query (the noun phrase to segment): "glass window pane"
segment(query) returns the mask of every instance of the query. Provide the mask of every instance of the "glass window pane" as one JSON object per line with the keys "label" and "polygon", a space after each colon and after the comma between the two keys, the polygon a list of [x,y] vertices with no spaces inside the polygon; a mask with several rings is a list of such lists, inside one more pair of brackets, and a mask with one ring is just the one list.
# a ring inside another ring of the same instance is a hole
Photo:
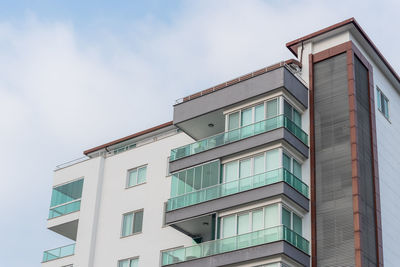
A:
{"label": "glass window pane", "polygon": [[223,218],[222,231],[222,238],[230,237],[236,235],[235,227],[236,227],[235,223],[236,219],[236,216],[234,215],[230,216],[228,216]]}
{"label": "glass window pane", "polygon": [[283,154],[283,167],[287,169],[287,170],[291,172],[292,171],[291,166],[291,158],[287,155],[284,153]]}
{"label": "glass window pane", "polygon": [[377,101],[378,109],[381,110],[382,110],[382,109],[381,94],[379,90],[377,90]]}
{"label": "glass window pane", "polygon": [[137,184],[137,171],[135,168],[133,171],[132,169],[129,173],[128,182],[127,186],[129,187]]}
{"label": "glass window pane", "polygon": [[197,190],[201,189],[202,177],[202,166],[199,166],[195,168],[195,174],[194,189]]}
{"label": "glass window pane", "polygon": [[241,126],[243,126],[248,125],[252,123],[252,108],[247,108],[249,109],[242,110],[241,115]]}
{"label": "glass window pane", "polygon": [[257,156],[254,159],[254,174],[258,174],[266,172],[265,171],[264,165],[265,161],[264,154]]}
{"label": "glass window pane", "polygon": [[264,224],[263,211],[261,208],[260,210],[256,210],[252,212],[252,223],[253,231],[257,231],[262,229],[264,228]]}
{"label": "glass window pane", "polygon": [[242,178],[251,176],[251,159],[246,159],[248,160],[244,160],[240,161],[240,167],[239,165],[240,171],[240,176],[238,177]]}
{"label": "glass window pane", "polygon": [[272,205],[265,207],[264,212],[265,210],[265,228],[267,228],[279,225],[280,223],[278,211],[278,204],[273,204],[275,205]]}
{"label": "glass window pane", "polygon": [[302,219],[294,213],[293,214],[293,231],[299,234],[300,235],[302,235]]}
{"label": "glass window pane", "polygon": [[302,177],[302,169],[301,164],[294,159],[293,160],[293,173],[296,177],[301,179]]}
{"label": "glass window pane", "polygon": [[234,112],[236,113],[233,113],[229,115],[228,126],[228,130],[231,130],[239,128],[239,112]]}
{"label": "glass window pane", "polygon": [[278,115],[279,106],[278,103],[278,99],[272,99],[274,100],[267,101],[267,111],[266,118],[269,118],[274,117]]}
{"label": "glass window pane", "polygon": [[301,127],[302,123],[301,125],[301,115],[297,110],[293,109],[293,121],[297,126]]}
{"label": "glass window pane", "polygon": [[123,217],[123,223],[122,236],[127,236],[132,234],[133,226],[133,213],[128,213],[130,214],[124,214]]}
{"label": "glass window pane", "polygon": [[63,204],[72,201],[76,200],[81,198],[82,194],[83,183],[83,179],[81,179],[76,181],[53,188],[52,192],[51,203],[51,207]]}
{"label": "glass window pane", "polygon": [[291,213],[287,210],[284,208],[282,208],[282,224],[289,228],[290,230],[291,228]]}
{"label": "glass window pane", "polygon": [[274,150],[267,151],[266,154],[266,171],[268,171],[276,169],[280,167],[279,164],[280,163],[279,156],[279,150],[277,149],[272,149]]}
{"label": "glass window pane", "polygon": [[211,176],[211,168],[210,164],[207,164],[203,165],[203,173],[202,188],[205,188],[210,186],[212,177]]}
{"label": "glass window pane", "polygon": [[386,118],[389,118],[389,114],[388,107],[389,109],[388,105],[388,101],[384,96],[383,100],[384,98],[384,114]]}
{"label": "glass window pane", "polygon": [[384,105],[385,107],[384,101],[384,97],[380,91],[381,102],[380,107],[381,105],[381,111],[384,112]]}
{"label": "glass window pane", "polygon": [[140,212],[136,212],[134,216],[134,220],[133,233],[137,233],[142,231],[143,215],[143,211],[138,211]]}
{"label": "glass window pane", "polygon": [[178,187],[178,195],[181,195],[185,193],[185,189],[186,175],[186,171],[181,171],[183,172],[179,172]]}
{"label": "glass window pane", "polygon": [[147,167],[145,166],[146,167],[139,168],[138,172],[138,176],[137,181],[138,179],[137,183],[139,184],[142,183],[146,181],[146,177]]}
{"label": "glass window pane", "polygon": [[194,168],[190,169],[187,170],[186,185],[186,193],[191,192],[193,191],[194,185]]}
{"label": "glass window pane", "polygon": [[140,260],[136,259],[132,259],[131,261],[130,259],[130,266],[128,267],[138,267],[138,261]]}
{"label": "glass window pane", "polygon": [[178,189],[179,179],[178,177],[179,173],[174,173],[176,174],[172,174],[171,183],[171,197],[174,197],[178,195]]}
{"label": "glass window pane", "polygon": [[265,103],[258,105],[255,107],[255,122],[261,121],[265,119],[264,104]]}
{"label": "glass window pane", "polygon": [[123,260],[119,261],[119,267],[130,267],[129,264],[129,260]]}
{"label": "glass window pane", "polygon": [[238,179],[238,161],[235,161],[225,164],[225,182],[228,182],[233,181]]}
{"label": "glass window pane", "polygon": [[290,119],[291,120],[293,120],[292,113],[292,107],[285,99],[284,101],[284,115]]}
{"label": "glass window pane", "polygon": [[238,235],[246,233],[250,231],[250,227],[249,218],[250,218],[249,213],[244,214],[238,215],[238,227],[237,225],[238,231]]}
{"label": "glass window pane", "polygon": [[211,186],[215,185],[219,183],[219,171],[220,163],[219,161],[215,161],[215,162],[210,163],[211,170],[211,174],[210,185]]}

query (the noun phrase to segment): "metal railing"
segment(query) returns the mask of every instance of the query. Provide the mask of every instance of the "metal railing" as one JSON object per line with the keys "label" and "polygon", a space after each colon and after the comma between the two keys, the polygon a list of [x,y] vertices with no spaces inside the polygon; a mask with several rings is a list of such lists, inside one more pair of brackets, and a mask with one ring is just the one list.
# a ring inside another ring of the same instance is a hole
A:
{"label": "metal railing", "polygon": [[55,171],[57,171],[57,170],[65,168],[73,165],[87,160],[91,158],[87,156],[83,156],[83,157],[78,158],[61,164],[57,165]]}
{"label": "metal railing", "polygon": [[308,198],[309,187],[294,175],[284,168],[277,169],[258,174],[243,178],[237,180],[219,184],[171,198],[168,200],[167,211],[173,210],[193,205],[203,202],[223,197],[229,195],[249,190],[283,181]]}
{"label": "metal railing", "polygon": [[59,259],[60,258],[74,255],[75,249],[75,244],[71,244],[66,246],[65,246],[49,250],[43,252],[43,257],[42,262],[47,262],[53,260]]}
{"label": "metal railing", "polygon": [[285,241],[293,245],[293,246],[307,254],[309,254],[309,242],[300,235],[283,225],[278,226],[231,237],[201,243],[193,246],[166,251],[162,253],[162,266],[163,266],[200,258],[228,252],[240,249],[248,248],[254,246],[280,241]]}
{"label": "metal railing", "polygon": [[306,145],[308,145],[308,135],[296,124],[284,115],[280,115],[261,121],[236,129],[218,134],[178,148],[172,149],[171,152],[170,161],[172,161],[198,153],[217,147],[237,141],[249,137],[284,127],[294,135]]}

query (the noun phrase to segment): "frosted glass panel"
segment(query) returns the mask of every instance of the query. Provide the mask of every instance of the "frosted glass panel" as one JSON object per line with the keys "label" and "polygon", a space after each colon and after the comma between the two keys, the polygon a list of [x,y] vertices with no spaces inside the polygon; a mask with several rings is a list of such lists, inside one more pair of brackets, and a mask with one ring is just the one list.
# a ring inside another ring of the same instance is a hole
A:
{"label": "frosted glass panel", "polygon": [[257,210],[253,211],[252,216],[252,221],[253,231],[257,231],[263,229],[264,227],[264,221],[263,210],[261,209],[259,210]]}
{"label": "frosted glass panel", "polygon": [[264,104],[260,104],[255,107],[255,122],[257,122],[261,121],[265,119]]}
{"label": "frosted glass panel", "polygon": [[265,161],[264,154],[263,155],[257,156],[254,158],[254,174],[259,174],[264,172],[265,171],[264,166]]}
{"label": "frosted glass panel", "polygon": [[250,231],[250,224],[249,219],[250,217],[248,213],[246,214],[244,214],[238,215],[238,235],[246,233]]}
{"label": "frosted glass panel", "polygon": [[274,170],[275,169],[279,168],[279,161],[280,163],[279,157],[279,153],[278,149],[274,149],[266,152],[266,171]]}
{"label": "frosted glass panel", "polygon": [[240,161],[240,178],[247,177],[251,176],[251,159],[246,159],[248,160],[244,160]]}
{"label": "frosted glass panel", "polygon": [[241,118],[241,126],[243,126],[248,125],[252,123],[252,108],[247,109],[243,110],[242,109]]}
{"label": "frosted glass panel", "polygon": [[266,117],[269,118],[274,117],[278,115],[279,106],[278,103],[278,99],[274,99],[267,102],[267,112]]}
{"label": "frosted glass panel", "polygon": [[234,236],[236,233],[236,216],[234,215],[230,216],[228,216],[223,218],[222,233],[222,237],[224,238]]}
{"label": "frosted glass panel", "polygon": [[228,130],[230,130],[234,129],[239,128],[239,112],[234,112],[236,113],[233,113],[229,115],[228,126]]}
{"label": "frosted glass panel", "polygon": [[238,179],[238,162],[236,161],[228,163],[225,166],[225,182],[228,182],[233,181]]}
{"label": "frosted glass panel", "polygon": [[289,228],[290,230],[291,228],[291,215],[289,211],[284,208],[282,208],[282,224]]}
{"label": "frosted glass panel", "polygon": [[278,206],[276,203],[275,205],[271,205],[266,207],[264,211],[265,211],[265,228],[269,228],[270,227],[279,225],[280,222],[279,217]]}

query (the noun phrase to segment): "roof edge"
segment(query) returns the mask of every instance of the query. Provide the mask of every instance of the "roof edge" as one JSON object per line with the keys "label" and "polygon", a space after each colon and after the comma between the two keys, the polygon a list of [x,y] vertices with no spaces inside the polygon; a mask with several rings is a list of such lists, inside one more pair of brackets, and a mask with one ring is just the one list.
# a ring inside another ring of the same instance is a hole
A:
{"label": "roof edge", "polygon": [[125,137],[112,141],[96,147],[86,150],[82,153],[85,155],[87,155],[94,152],[107,147],[110,146],[126,141],[133,138],[138,137],[145,134],[150,133],[157,130],[173,125],[173,121],[169,121],[169,122],[164,123],[145,130],[141,131]]}
{"label": "roof edge", "polygon": [[286,47],[298,58],[297,47],[300,43],[315,37],[331,31],[349,24],[353,24],[367,42],[389,70],[397,81],[400,83],[400,77],[399,75],[390,64],[377,47],[358,23],[354,17],[343,21],[322,29],[313,33],[307,35],[299,38],[293,41],[286,43]]}

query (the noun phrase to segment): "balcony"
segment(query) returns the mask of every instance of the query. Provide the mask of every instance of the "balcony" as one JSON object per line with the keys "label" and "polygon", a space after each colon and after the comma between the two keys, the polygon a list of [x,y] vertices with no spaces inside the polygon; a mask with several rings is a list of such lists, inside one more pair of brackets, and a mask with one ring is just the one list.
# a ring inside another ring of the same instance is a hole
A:
{"label": "balcony", "polygon": [[74,255],[75,249],[75,244],[70,244],[72,245],[69,245],[53,249],[45,251],[43,254],[43,258],[42,262],[44,263],[50,261],[55,260],[66,257]]}
{"label": "balcony", "polygon": [[[194,262],[204,258],[217,256],[223,253],[224,254],[235,251],[238,255],[237,250],[245,250],[256,246],[267,245],[261,249],[261,255],[256,249],[252,249],[242,252],[246,256],[240,260],[253,260],[258,257],[267,257],[279,254],[285,254],[305,266],[309,266],[309,242],[301,236],[283,225],[278,226],[223,239],[219,239],[184,248],[181,248],[168,251],[162,253],[162,266],[174,265],[179,266],[189,266],[189,264],[196,264],[193,266],[202,266]],[[276,246],[278,241],[285,241],[297,249],[297,252],[282,246],[282,249],[277,249]],[[223,257],[213,260],[214,263],[206,266],[220,266],[219,264],[215,264],[215,262],[230,264],[228,254]],[[187,264],[181,264],[187,262]]]}
{"label": "balcony", "polygon": [[228,182],[209,187],[182,195],[172,198],[168,200],[167,211],[170,211],[204,202],[223,197],[245,191],[268,185],[274,184],[280,182],[285,182],[307,198],[308,198],[309,190],[307,185],[302,182],[302,181],[287,170],[283,168],[274,170]]}
{"label": "balcony", "polygon": [[54,207],[52,207],[49,211],[49,218],[47,219],[52,219],[60,216],[75,212],[80,210],[81,200],[79,199],[80,200],[75,200],[75,201],[64,204]]}
{"label": "balcony", "polygon": [[230,131],[221,133],[175,149],[171,150],[170,162],[172,161],[186,157],[208,150],[234,142],[240,140],[256,135],[277,129],[283,127],[287,129],[303,143],[308,146],[308,135],[298,126],[284,115],[280,115],[275,117],[274,117]]}

